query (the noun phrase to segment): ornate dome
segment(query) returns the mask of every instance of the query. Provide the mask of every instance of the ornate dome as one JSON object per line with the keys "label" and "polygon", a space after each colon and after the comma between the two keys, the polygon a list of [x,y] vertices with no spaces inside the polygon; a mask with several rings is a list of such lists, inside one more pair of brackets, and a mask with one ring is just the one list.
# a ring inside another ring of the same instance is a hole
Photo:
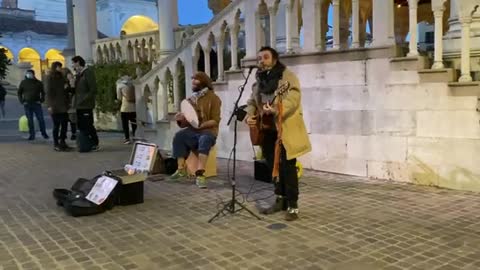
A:
{"label": "ornate dome", "polygon": [[208,0],[208,6],[212,11],[214,15],[218,14],[221,11],[227,6],[230,4],[231,0]]}

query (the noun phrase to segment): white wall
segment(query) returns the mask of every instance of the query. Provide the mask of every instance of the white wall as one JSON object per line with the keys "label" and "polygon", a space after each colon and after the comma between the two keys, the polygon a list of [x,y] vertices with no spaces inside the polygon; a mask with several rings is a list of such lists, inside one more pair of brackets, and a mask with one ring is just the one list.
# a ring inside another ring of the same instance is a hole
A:
{"label": "white wall", "polygon": [[[477,157],[480,152],[480,113],[476,112],[477,96],[456,96],[446,83],[420,83],[417,71],[396,71],[391,69],[389,59],[370,59],[372,60],[290,65],[289,67],[298,75],[301,85],[305,121],[314,151],[300,159],[305,168],[336,173],[470,190],[480,191],[480,168]],[[220,87],[228,89],[216,92],[222,98],[222,120],[217,146],[219,157],[228,158],[233,140],[232,127],[227,127],[226,123],[238,93],[237,89],[243,82],[242,76],[229,76],[228,85]],[[241,123],[239,129],[239,141],[237,158],[252,161],[253,153],[246,124]],[[167,131],[163,125],[158,130],[156,141],[163,147],[170,148],[175,127]],[[250,93],[251,80],[241,105]]]}

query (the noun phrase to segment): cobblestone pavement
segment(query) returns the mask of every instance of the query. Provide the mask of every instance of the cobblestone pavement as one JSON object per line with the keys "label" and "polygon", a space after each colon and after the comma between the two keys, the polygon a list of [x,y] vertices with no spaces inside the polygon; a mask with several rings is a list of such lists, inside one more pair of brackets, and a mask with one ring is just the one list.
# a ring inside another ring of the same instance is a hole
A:
{"label": "cobblestone pavement", "polygon": [[[211,224],[206,222],[216,211],[221,200],[227,201],[230,195],[229,182],[225,180],[226,162],[219,161],[221,176],[210,181],[208,190],[199,190],[191,183],[145,182],[145,204],[119,207],[98,216],[75,218],[67,216],[62,209],[56,206],[51,194],[53,188],[70,186],[77,177],[92,177],[105,169],[121,167],[128,158],[130,147],[121,145],[121,138],[109,137],[102,140],[102,151],[88,154],[52,152],[50,145],[40,141],[35,143],[19,142],[0,143],[0,269],[7,269],[291,269],[373,270],[378,269],[480,269],[480,198],[478,194],[366,180],[358,178],[320,173],[308,173],[301,181],[300,219],[292,223],[285,223],[281,214],[265,217],[259,221],[243,212],[222,217]],[[241,163],[238,172],[239,189],[246,193],[252,184],[253,164]],[[255,181],[249,201],[271,195],[271,186]],[[248,202],[248,208],[255,209],[258,203]],[[287,226],[282,229],[272,229],[276,227]]]}

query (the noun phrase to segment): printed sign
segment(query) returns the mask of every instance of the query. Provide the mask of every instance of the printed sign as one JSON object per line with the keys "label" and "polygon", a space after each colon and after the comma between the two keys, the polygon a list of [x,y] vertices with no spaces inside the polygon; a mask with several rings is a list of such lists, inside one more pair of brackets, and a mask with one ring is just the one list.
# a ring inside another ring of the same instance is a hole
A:
{"label": "printed sign", "polygon": [[105,176],[101,176],[96,182],[94,186],[86,197],[86,199],[98,205],[102,204],[108,197],[118,182],[118,181],[112,178]]}

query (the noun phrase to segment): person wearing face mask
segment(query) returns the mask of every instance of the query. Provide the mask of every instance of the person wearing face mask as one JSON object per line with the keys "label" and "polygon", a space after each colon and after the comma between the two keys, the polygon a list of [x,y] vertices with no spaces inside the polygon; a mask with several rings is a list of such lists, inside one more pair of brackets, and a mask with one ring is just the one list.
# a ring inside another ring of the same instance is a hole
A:
{"label": "person wearing face mask", "polygon": [[221,118],[221,100],[214,92],[211,78],[205,72],[197,72],[192,78],[192,87],[193,93],[189,100],[195,109],[199,118],[200,125],[197,129],[188,124],[185,117],[182,113],[178,113],[175,118],[180,127],[186,127],[176,133],[173,140],[173,157],[177,159],[178,169],[170,178],[170,180],[178,180],[186,177],[187,173],[185,161],[191,151],[198,151],[199,155],[199,160],[198,169],[196,172],[196,183],[199,188],[207,188],[206,183],[206,179],[204,175],[205,167],[210,149],[215,145]]}
{"label": "person wearing face mask", "polygon": [[[295,159],[311,151],[311,145],[304,121],[301,103],[301,93],[298,79],[295,74],[279,61],[279,56],[276,50],[270,47],[263,47],[259,50],[258,57],[258,70],[256,74],[256,81],[250,98],[247,103],[247,115],[246,122],[250,125],[257,125],[257,112],[268,115],[273,115],[276,123],[279,115],[277,107],[278,98],[274,98],[275,92],[279,86],[280,81],[289,83],[289,88],[287,92],[282,95],[283,106],[282,121],[281,127],[282,131],[279,148],[280,152],[278,168],[279,177],[275,183],[276,202],[268,208],[260,210],[261,214],[271,214],[287,210],[285,218],[288,222],[298,219],[298,199],[299,195],[298,182],[298,178]],[[274,167],[275,155],[275,148],[278,137],[278,132],[277,128],[274,124],[270,130],[264,130],[264,137],[261,147],[263,155],[272,171]]]}
{"label": "person wearing face mask", "polygon": [[44,118],[41,104],[45,101],[45,94],[43,85],[40,81],[35,78],[35,73],[33,70],[29,70],[26,72],[25,79],[19,84],[17,95],[20,103],[24,105],[25,113],[28,120],[28,124],[30,136],[29,135],[28,140],[35,140],[35,131],[33,117],[36,116],[40,129],[42,135],[45,139],[49,138],[46,131]]}
{"label": "person wearing face mask", "polygon": [[93,145],[92,151],[99,151],[99,141],[96,129],[95,130],[94,122],[93,109],[95,108],[96,88],[96,80],[94,70],[91,68],[86,66],[85,60],[79,56],[72,57],[73,67],[76,72],[75,91],[75,104],[78,129],[90,139]]}

